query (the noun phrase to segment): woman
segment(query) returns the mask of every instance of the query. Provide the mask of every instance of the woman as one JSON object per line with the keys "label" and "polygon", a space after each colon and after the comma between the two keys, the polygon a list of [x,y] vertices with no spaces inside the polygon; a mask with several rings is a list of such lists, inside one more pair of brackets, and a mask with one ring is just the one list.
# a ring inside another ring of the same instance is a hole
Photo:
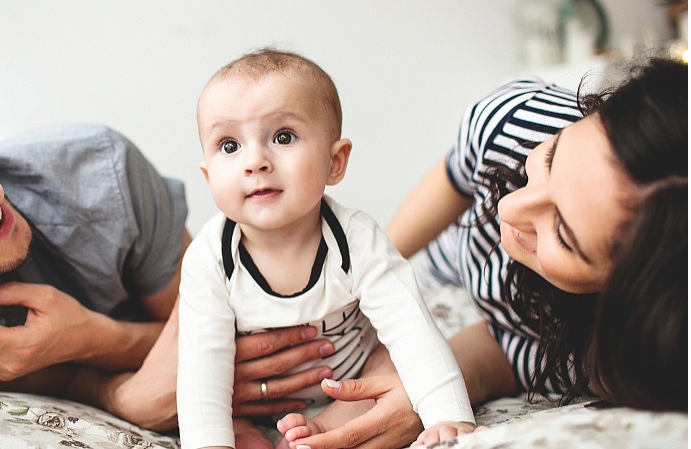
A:
{"label": "woman", "polygon": [[[585,97],[578,104],[575,96],[557,88],[529,80],[513,83],[495,92],[469,109],[462,123],[458,146],[426,176],[400,209],[386,232],[406,257],[427,245],[422,284],[453,283],[465,286],[486,321],[462,330],[449,339],[474,404],[525,389],[532,395],[557,392],[565,403],[577,396],[595,394],[611,404],[661,410],[687,410],[687,228],[688,68],[682,64],[657,59],[610,95]],[[357,442],[368,441],[360,447],[392,447],[409,443],[419,426],[399,385],[389,376],[342,382],[339,389],[323,388],[335,398],[348,400],[375,398],[377,403],[368,414],[337,430],[299,442],[312,448],[351,447]],[[531,151],[523,144],[542,142]],[[277,389],[281,381],[271,379]]]}
{"label": "woman", "polygon": [[[445,167],[450,176],[429,176],[433,192],[448,191],[443,204],[463,204],[462,193],[474,194],[474,207],[459,222],[446,229],[427,249],[427,267],[422,283],[462,281],[472,294],[490,324],[489,330],[511,362],[517,383],[532,393],[562,392],[564,401],[589,393],[589,384],[613,403],[644,408],[686,409],[685,394],[681,402],[678,389],[663,396],[658,386],[648,385],[649,395],[632,396],[627,388],[614,395],[611,389],[634,382],[667,378],[662,371],[657,377],[648,372],[651,361],[627,352],[628,363],[612,365],[612,356],[621,353],[610,346],[642,350],[641,341],[661,341],[663,348],[650,348],[645,354],[669,365],[668,375],[680,374],[679,360],[686,360],[685,330],[664,328],[687,307],[686,281],[687,183],[687,66],[657,60],[608,98],[590,96],[581,101],[585,117],[535,148],[526,160],[524,173],[511,172],[511,163],[493,163],[500,155],[520,159],[521,150],[512,146],[523,132],[554,133],[572,114],[568,97],[560,91],[527,83],[515,83],[481,102],[467,115],[460,146],[450,154]],[[423,182],[394,219],[387,232],[405,255],[417,250],[418,229],[443,222],[415,198],[430,198]],[[667,300],[658,317],[650,317],[651,308],[634,305]],[[502,246],[481,259],[482,247],[496,241],[500,236]],[[636,333],[651,328],[658,334],[632,340]],[[500,109],[517,98],[519,102],[508,115]],[[673,348],[683,351],[680,358],[660,354]],[[625,328],[631,329],[627,338],[615,337]],[[430,221],[425,225],[414,224],[415,216]],[[480,396],[480,400],[493,396],[491,388]],[[648,324],[636,317],[639,313],[650,318]],[[486,126],[501,117],[502,126]],[[469,168],[468,160],[480,161]],[[456,182],[456,190],[446,182]],[[485,222],[475,227],[473,221]]]}

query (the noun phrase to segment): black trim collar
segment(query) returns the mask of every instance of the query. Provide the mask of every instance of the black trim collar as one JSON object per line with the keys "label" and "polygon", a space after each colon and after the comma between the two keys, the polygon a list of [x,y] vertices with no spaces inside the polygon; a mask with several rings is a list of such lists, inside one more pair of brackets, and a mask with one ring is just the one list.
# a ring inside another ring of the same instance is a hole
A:
{"label": "black trim collar", "polygon": [[[323,235],[320,244],[311,272],[308,284],[302,291],[289,295],[282,295],[273,291],[264,277],[258,269],[241,241],[238,247],[241,263],[245,266],[255,281],[265,292],[277,297],[293,297],[298,296],[309,290],[315,285],[319,278],[328,253],[328,247]],[[333,233],[338,245],[342,260],[341,267],[346,274],[350,268],[350,260],[349,249],[343,229],[334,213],[323,198],[320,211],[323,218]],[[228,279],[230,279],[235,267],[232,253],[231,242],[236,223],[227,218],[222,234],[222,254],[224,270]]]}

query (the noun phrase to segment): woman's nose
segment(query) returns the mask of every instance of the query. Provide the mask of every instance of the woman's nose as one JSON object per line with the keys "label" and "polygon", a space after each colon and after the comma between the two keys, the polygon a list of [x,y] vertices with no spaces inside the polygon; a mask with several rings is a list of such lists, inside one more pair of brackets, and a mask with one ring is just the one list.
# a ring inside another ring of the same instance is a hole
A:
{"label": "woman's nose", "polygon": [[498,206],[498,213],[501,220],[520,230],[527,231],[531,231],[535,229],[535,223],[551,205],[545,187],[541,185],[532,185],[529,183],[528,185],[515,191],[501,199]]}

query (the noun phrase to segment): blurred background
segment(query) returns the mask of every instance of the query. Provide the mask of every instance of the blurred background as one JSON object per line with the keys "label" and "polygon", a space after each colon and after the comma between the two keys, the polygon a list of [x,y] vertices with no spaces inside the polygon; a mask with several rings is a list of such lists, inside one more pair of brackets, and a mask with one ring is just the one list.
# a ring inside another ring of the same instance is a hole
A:
{"label": "blurred background", "polygon": [[332,76],[340,92],[344,113],[343,135],[354,142],[348,174],[342,184],[327,191],[345,205],[368,211],[384,227],[402,200],[431,166],[441,159],[454,142],[463,110],[473,101],[516,76],[533,74],[575,89],[581,76],[592,69],[596,85],[610,81],[625,63],[640,54],[663,53],[682,57],[688,46],[687,1],[639,0],[427,0],[251,0],[110,0],[0,1],[0,138],[40,126],[68,122],[105,123],[129,137],[163,174],[185,181],[190,209],[188,225],[194,235],[216,209],[198,168],[201,156],[195,121],[196,100],[204,84],[218,68],[247,51],[270,45],[300,53],[316,61]]}

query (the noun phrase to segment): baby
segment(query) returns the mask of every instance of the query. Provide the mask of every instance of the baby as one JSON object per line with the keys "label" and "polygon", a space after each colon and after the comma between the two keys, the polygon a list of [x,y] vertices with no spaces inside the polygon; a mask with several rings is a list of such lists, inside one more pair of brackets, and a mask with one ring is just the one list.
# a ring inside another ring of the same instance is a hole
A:
{"label": "baby", "polygon": [[[198,128],[204,156],[200,169],[221,212],[205,225],[184,255],[180,305],[178,404],[181,441],[184,449],[207,447],[250,447],[233,429],[232,402],[236,335],[289,326],[312,325],[320,330],[320,337],[333,341],[337,352],[318,363],[329,363],[337,380],[375,372],[393,372],[392,360],[414,408],[426,428],[415,444],[436,442],[445,437],[474,431],[474,418],[461,372],[446,342],[434,324],[418,290],[412,267],[402,258],[373,219],[361,212],[345,208],[324,194],[326,186],[338,184],[345,175],[352,144],[341,136],[341,108],[337,90],[329,76],[313,62],[295,54],[266,49],[246,55],[219,70],[204,88],[198,103]],[[309,436],[338,427],[362,412],[354,403],[334,402],[312,420],[293,413],[277,423],[290,448],[309,448]],[[295,395],[316,405],[328,403],[328,398],[317,385]],[[363,370],[363,366],[382,341],[392,358]],[[249,422],[242,421],[245,432]]]}

